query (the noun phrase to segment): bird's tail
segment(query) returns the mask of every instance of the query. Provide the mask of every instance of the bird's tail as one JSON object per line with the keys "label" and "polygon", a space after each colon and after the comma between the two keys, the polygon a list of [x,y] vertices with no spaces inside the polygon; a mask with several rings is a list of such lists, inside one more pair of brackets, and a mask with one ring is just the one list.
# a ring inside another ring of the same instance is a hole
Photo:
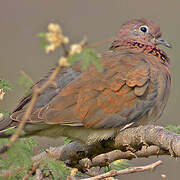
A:
{"label": "bird's tail", "polygon": [[[19,137],[27,137],[36,135],[41,136],[49,136],[51,135],[47,135],[47,130],[52,128],[53,129],[54,127],[57,128],[57,125],[53,125],[37,123],[33,124],[34,123],[28,123],[23,127],[24,133]],[[8,118],[0,121],[0,138],[7,138],[11,136],[14,132],[13,129],[14,129],[18,126],[19,122],[12,120],[9,116]]]}
{"label": "bird's tail", "polygon": [[9,117],[0,121],[0,138],[7,138],[11,136],[13,134],[9,133],[8,133],[10,129],[13,129],[17,127],[17,122],[15,122]]}

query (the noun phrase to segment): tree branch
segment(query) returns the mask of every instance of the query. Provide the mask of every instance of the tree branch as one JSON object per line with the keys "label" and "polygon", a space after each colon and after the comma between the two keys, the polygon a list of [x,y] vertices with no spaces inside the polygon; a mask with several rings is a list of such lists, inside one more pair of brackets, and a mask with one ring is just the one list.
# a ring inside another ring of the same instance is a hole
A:
{"label": "tree branch", "polygon": [[40,154],[33,157],[33,161],[38,161],[47,157],[50,157],[59,160],[63,161],[69,166],[78,168],[79,170],[83,171],[92,167],[99,166],[107,166],[112,162],[119,159],[131,159],[139,157],[147,157],[157,155],[169,155],[173,156],[180,157],[180,136],[174,133],[169,131],[162,127],[151,125],[143,126],[132,128],[127,129],[119,133],[115,138],[95,144],[91,145],[83,145],[77,142],[73,142],[60,147],[50,148],[44,152]]}
{"label": "tree branch", "polygon": [[98,175],[94,177],[82,179],[85,180],[99,180],[104,179],[110,177],[118,176],[120,175],[133,173],[138,172],[151,171],[155,169],[155,167],[159,166],[162,162],[163,161],[158,161],[154,163],[149,165],[136,167],[130,167],[123,170],[112,170],[106,173]]}
{"label": "tree branch", "polygon": [[115,146],[120,148],[121,150],[124,149],[128,149],[130,146],[130,149],[134,148],[136,150],[142,147],[142,145],[151,146],[151,145],[155,145],[159,147],[161,149],[169,152],[171,156],[180,157],[180,135],[174,133],[169,131],[164,128],[159,126],[149,125],[147,126],[141,126],[139,127],[126,129],[126,130],[121,132],[116,136],[115,141]]}

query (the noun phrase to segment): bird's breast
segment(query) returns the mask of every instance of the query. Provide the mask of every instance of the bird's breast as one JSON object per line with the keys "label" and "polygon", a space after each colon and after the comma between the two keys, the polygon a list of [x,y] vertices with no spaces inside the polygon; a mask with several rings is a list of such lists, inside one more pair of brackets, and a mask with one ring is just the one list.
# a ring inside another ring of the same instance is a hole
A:
{"label": "bird's breast", "polygon": [[156,83],[157,88],[157,92],[156,103],[152,109],[149,113],[149,114],[147,115],[151,117],[148,117],[154,121],[158,119],[162,114],[164,110],[168,100],[170,92],[171,80],[169,69],[169,67],[168,67],[163,64],[159,64],[158,66],[150,68],[153,70],[151,70],[153,75],[153,77],[151,77],[151,81],[152,83],[156,82],[157,84]]}

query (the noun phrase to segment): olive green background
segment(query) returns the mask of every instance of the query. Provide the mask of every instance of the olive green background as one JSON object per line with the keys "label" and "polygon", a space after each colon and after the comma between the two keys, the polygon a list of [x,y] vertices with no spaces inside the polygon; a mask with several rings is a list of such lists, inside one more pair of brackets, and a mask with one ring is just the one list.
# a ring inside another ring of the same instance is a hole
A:
{"label": "olive green background", "polygon": [[[179,59],[180,37],[180,1],[176,0],[153,0],[149,1],[137,0],[55,0],[0,0],[0,79],[7,79],[14,87],[14,91],[9,92],[5,97],[4,101],[0,102],[0,109],[6,109],[10,111],[14,108],[24,93],[24,89],[17,83],[20,76],[20,70],[25,71],[35,82],[41,78],[57,61],[61,53],[59,50],[52,54],[46,55],[40,47],[40,40],[36,35],[40,32],[46,31],[48,23],[53,22],[61,24],[65,35],[69,36],[72,43],[79,42],[86,35],[90,43],[106,39],[115,35],[122,23],[129,19],[143,17],[152,20],[162,27],[163,38],[173,44],[173,49],[165,49],[171,59],[171,68],[172,82],[171,95],[165,111],[163,115],[157,124],[163,125],[167,125],[171,124],[175,125],[179,125],[180,89],[180,63]],[[144,179],[148,180],[155,179],[162,179],[160,174],[166,174],[168,179],[174,180],[179,179],[180,173],[180,160],[168,157],[160,157],[146,158],[129,161],[131,165],[144,165],[159,159],[163,159],[163,165],[157,168],[155,172],[147,172],[121,176],[125,180]],[[50,145],[56,145],[61,143],[61,141],[41,139],[41,143],[44,148]],[[106,50],[107,46],[98,48],[99,52]]]}

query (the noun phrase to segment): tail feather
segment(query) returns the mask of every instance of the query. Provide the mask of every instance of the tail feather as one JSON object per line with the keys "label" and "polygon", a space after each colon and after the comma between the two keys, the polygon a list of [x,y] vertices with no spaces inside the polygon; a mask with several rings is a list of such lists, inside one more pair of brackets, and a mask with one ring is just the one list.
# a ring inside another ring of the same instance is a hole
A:
{"label": "tail feather", "polygon": [[[24,134],[20,136],[20,137],[24,138],[22,137],[37,136],[35,135],[42,136],[50,136],[48,137],[54,136],[52,137],[56,136],[57,128],[59,126],[55,125],[52,125],[40,123],[34,123],[36,124],[30,123],[28,123],[24,126],[23,131],[24,129]],[[14,132],[15,131],[11,131],[11,130],[16,128],[18,125],[20,123],[13,120],[10,117],[1,121],[0,122],[0,138],[7,138],[11,136]],[[52,131],[54,132],[52,134],[52,135],[47,132]],[[53,131],[55,129],[55,132]],[[51,128],[52,130],[50,130]]]}
{"label": "tail feather", "polygon": [[10,124],[11,126],[12,120],[9,116],[8,118],[0,121],[0,131],[1,131],[9,127],[11,127]]}
{"label": "tail feather", "polygon": [[[11,130],[16,128],[18,125],[20,123],[13,120],[10,117],[1,121],[0,122],[0,138],[7,138],[11,136],[14,132],[15,131],[11,131]],[[27,123],[23,129],[25,134],[24,134],[19,137],[26,137],[33,136],[40,133],[40,134],[48,129],[52,127],[54,127],[54,125],[50,126],[47,124],[35,124]]]}
{"label": "tail feather", "polygon": [[0,121],[0,138],[6,138],[10,136],[12,135],[6,133],[8,130],[16,128],[16,126],[13,120],[9,117],[10,118],[5,119]]}

